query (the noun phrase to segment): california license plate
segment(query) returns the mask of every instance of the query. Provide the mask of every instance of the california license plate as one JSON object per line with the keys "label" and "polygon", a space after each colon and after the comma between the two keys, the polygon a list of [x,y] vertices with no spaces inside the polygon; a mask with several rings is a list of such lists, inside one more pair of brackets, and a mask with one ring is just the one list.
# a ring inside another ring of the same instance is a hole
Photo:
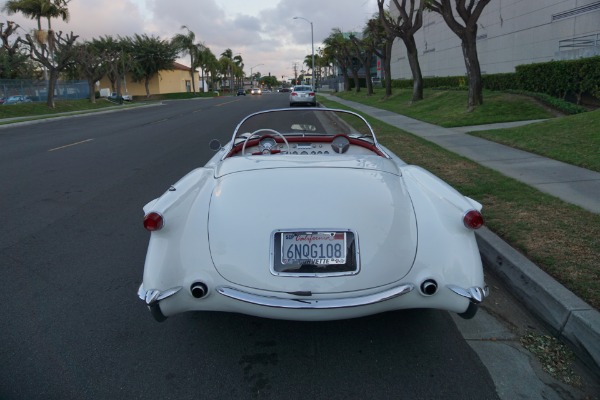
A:
{"label": "california license plate", "polygon": [[285,232],[281,234],[281,265],[296,264],[310,264],[317,265],[346,264],[347,250],[347,238],[345,232]]}

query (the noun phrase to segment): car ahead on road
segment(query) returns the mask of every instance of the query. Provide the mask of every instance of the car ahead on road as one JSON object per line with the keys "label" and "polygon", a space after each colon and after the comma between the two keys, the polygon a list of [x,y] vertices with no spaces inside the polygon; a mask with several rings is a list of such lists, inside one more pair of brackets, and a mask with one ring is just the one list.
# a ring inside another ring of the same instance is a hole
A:
{"label": "car ahead on road", "polygon": [[157,320],[188,311],[223,311],[285,320],[331,320],[352,318],[401,309],[430,308],[454,312],[471,319],[488,293],[474,231],[483,225],[480,203],[462,195],[443,181],[420,167],[407,164],[378,142],[372,128],[364,118],[352,112],[325,108],[295,109],[287,108],[257,112],[243,119],[234,130],[231,140],[223,146],[216,139],[210,143],[216,153],[204,167],[194,169],[173,185],[162,196],[145,204],[143,223],[150,235],[142,282],[137,293]]}
{"label": "car ahead on road", "polygon": [[236,96],[246,96],[246,94],[245,90],[240,88],[240,89],[237,90]]}
{"label": "car ahead on road", "polygon": [[18,104],[25,103],[29,103],[33,101],[28,96],[20,95],[14,95],[9,97],[5,100],[3,104],[8,105]]}
{"label": "car ahead on road", "polygon": [[250,92],[251,95],[261,95],[262,92],[260,88],[257,88],[255,87],[251,89]]}
{"label": "car ahead on road", "polygon": [[279,89],[278,88],[278,92],[283,93],[288,93],[292,91],[292,89],[288,87],[283,87]]}
{"label": "car ahead on road", "polygon": [[316,106],[316,96],[314,91],[311,86],[305,85],[297,85],[299,86],[294,86],[289,96],[290,107],[297,105],[303,105]]}

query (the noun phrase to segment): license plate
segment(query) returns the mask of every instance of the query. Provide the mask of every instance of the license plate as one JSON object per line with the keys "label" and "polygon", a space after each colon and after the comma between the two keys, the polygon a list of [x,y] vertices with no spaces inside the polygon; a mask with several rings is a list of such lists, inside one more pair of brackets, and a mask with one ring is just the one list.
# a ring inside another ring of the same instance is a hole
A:
{"label": "license plate", "polygon": [[331,265],[346,264],[347,239],[345,232],[284,232],[281,238],[281,265],[298,264]]}

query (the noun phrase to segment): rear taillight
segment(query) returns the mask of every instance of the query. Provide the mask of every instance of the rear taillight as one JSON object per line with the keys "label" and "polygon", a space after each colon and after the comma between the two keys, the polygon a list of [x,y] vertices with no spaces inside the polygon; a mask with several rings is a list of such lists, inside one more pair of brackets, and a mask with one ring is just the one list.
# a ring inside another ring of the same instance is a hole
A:
{"label": "rear taillight", "polygon": [[314,92],[310,92],[309,95],[309,96],[313,96],[314,98],[315,94]]}
{"label": "rear taillight", "polygon": [[484,224],[484,220],[482,215],[479,211],[475,210],[471,210],[464,214],[463,221],[464,225],[469,229],[473,229],[473,230],[481,228]]}
{"label": "rear taillight", "polygon": [[295,92],[292,92],[291,95],[292,96],[296,96],[299,95]]}
{"label": "rear taillight", "polygon": [[149,231],[157,231],[163,228],[164,224],[164,220],[161,214],[154,212],[150,212],[144,216],[143,223],[145,229]]}

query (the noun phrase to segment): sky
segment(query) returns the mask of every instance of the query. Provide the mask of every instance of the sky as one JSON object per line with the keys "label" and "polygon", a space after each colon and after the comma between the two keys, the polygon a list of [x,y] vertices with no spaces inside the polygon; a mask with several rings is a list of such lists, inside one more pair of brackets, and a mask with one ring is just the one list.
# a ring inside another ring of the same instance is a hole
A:
{"label": "sky", "polygon": [[[294,64],[298,71],[305,69],[304,58],[311,53],[311,21],[313,28],[315,54],[322,45],[322,41],[336,28],[346,31],[362,31],[367,21],[377,10],[377,0],[156,0],[71,0],[69,4],[70,18],[68,24],[56,19],[51,22],[55,31],[74,32],[81,41],[106,36],[131,36],[137,33],[168,39],[179,33],[187,33],[183,26],[194,32],[197,42],[206,45],[218,57],[227,49],[231,49],[233,54],[242,56],[244,64],[244,72],[248,75],[259,72],[263,75],[274,75],[278,78],[294,76]],[[27,33],[36,26],[36,22],[25,18],[19,14],[9,16],[0,11],[0,22],[11,19],[21,26],[19,34]],[[189,66],[189,59],[184,56],[178,61]],[[0,0],[0,4],[4,5],[5,1]]]}

